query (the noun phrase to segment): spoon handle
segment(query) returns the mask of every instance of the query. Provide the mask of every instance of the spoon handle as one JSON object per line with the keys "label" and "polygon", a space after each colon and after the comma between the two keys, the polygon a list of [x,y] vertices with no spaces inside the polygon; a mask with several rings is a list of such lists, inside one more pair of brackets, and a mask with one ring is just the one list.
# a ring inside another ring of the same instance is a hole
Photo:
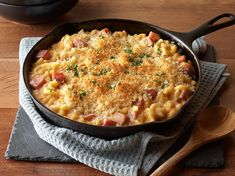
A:
{"label": "spoon handle", "polygon": [[175,165],[183,158],[194,150],[200,146],[195,145],[189,140],[181,149],[165,162],[154,171],[150,176],[165,176],[170,169],[171,168]]}

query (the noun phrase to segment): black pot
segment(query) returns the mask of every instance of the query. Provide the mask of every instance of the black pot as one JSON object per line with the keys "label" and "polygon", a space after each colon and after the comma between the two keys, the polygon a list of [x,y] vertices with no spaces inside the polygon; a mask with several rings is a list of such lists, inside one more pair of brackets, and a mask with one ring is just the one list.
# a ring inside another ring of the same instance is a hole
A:
{"label": "black pot", "polygon": [[[25,84],[36,106],[42,114],[45,119],[54,124],[59,126],[64,127],[90,135],[102,138],[110,139],[117,138],[131,134],[140,131],[158,131],[170,127],[170,125],[175,124],[177,120],[188,105],[198,90],[198,87],[201,83],[201,68],[197,57],[192,50],[191,45],[193,40],[201,36],[231,25],[235,24],[235,16],[231,14],[222,14],[212,19],[206,23],[200,26],[194,30],[188,33],[182,33],[166,30],[154,25],[136,21],[120,19],[101,19],[95,20],[76,23],[71,23],[65,24],[56,28],[50,33],[45,37],[38,42],[30,51],[27,56],[24,62],[23,69],[23,75]],[[28,76],[32,65],[36,60],[34,55],[40,50],[49,48],[53,44],[57,42],[66,34],[73,34],[77,32],[81,29],[88,31],[95,29],[100,30],[107,27],[112,31],[119,31],[126,30],[130,34],[141,33],[145,33],[147,34],[151,31],[155,32],[161,35],[162,38],[172,41],[175,41],[182,51],[184,55],[192,61],[193,66],[195,70],[195,80],[199,83],[194,93],[191,97],[177,114],[171,119],[162,121],[158,121],[147,123],[140,125],[121,127],[107,127],[90,125],[73,121],[63,117],[53,112],[40,103],[33,95],[29,84],[29,80]],[[214,24],[215,22],[224,17],[228,17],[230,19],[228,21],[218,24]]]}
{"label": "black pot", "polygon": [[24,1],[20,3],[20,1],[16,1],[10,0],[17,5],[14,5],[9,3],[0,3],[0,15],[8,19],[19,22],[29,24],[35,24],[45,22],[56,18],[64,14],[69,11],[72,7],[76,5],[76,3],[80,0],[43,0],[44,3],[39,3],[39,0],[28,1]]}
{"label": "black pot", "polygon": [[56,0],[1,0],[0,3],[2,3],[12,5],[18,5],[22,6],[29,5],[40,5],[53,2],[54,1],[58,1]]}

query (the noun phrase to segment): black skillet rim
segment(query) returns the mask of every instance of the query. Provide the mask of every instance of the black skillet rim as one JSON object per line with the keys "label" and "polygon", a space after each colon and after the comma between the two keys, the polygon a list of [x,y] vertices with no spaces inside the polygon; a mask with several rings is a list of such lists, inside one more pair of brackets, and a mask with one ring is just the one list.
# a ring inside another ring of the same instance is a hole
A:
{"label": "black skillet rim", "polygon": [[[78,22],[72,23],[66,23],[58,26],[44,37],[37,42],[31,49],[28,53],[24,61],[22,70],[23,72],[23,80],[28,92],[33,100],[35,101],[48,112],[53,114],[59,118],[63,118],[61,119],[67,121],[70,123],[79,124],[84,126],[85,127],[91,127],[99,129],[124,129],[133,128],[143,126],[141,127],[146,127],[150,125],[162,125],[170,122],[174,120],[178,119],[181,114],[192,100],[195,96],[196,93],[198,92],[199,86],[201,82],[201,66],[198,58],[193,51],[192,52],[191,46],[188,46],[185,41],[176,35],[175,36],[174,31],[169,31],[158,26],[144,22],[138,21],[137,20],[123,19],[102,18],[100,19],[96,19]],[[55,35],[55,31],[58,29],[70,24],[77,26],[77,25],[80,26],[82,24],[94,22],[101,22],[104,21],[111,21],[122,22],[135,23],[139,23],[143,25],[146,25],[146,27],[151,27],[164,33],[170,37],[177,38],[179,44],[182,45],[180,48],[184,47],[184,51],[185,50],[189,51],[192,56],[193,56],[196,63],[198,73],[198,77],[197,86],[194,92],[191,96],[181,108],[175,115],[174,117],[160,121],[147,122],[147,123],[135,125],[127,126],[102,126],[92,125],[75,121],[72,120],[64,117],[52,111],[35,98],[32,93],[31,89],[27,81],[26,74],[24,73],[25,71],[26,64],[28,59],[33,59],[28,57],[29,53],[33,52],[35,47],[41,42],[51,35]]]}

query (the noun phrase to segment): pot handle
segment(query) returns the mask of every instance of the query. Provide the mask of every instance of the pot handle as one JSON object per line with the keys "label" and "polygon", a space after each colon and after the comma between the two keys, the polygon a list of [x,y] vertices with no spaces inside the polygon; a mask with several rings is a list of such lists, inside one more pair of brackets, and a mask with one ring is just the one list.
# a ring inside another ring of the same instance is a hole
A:
{"label": "pot handle", "polygon": [[[191,45],[193,41],[199,37],[200,37],[209,33],[211,33],[218,30],[235,24],[235,15],[229,13],[225,13],[220,15],[219,15],[213,18],[207,22],[201,25],[195,29],[189,32],[185,33],[176,33],[178,32],[174,33],[181,38],[190,45]],[[215,23],[218,21],[224,18],[228,18],[230,19],[223,22],[219,23]]]}

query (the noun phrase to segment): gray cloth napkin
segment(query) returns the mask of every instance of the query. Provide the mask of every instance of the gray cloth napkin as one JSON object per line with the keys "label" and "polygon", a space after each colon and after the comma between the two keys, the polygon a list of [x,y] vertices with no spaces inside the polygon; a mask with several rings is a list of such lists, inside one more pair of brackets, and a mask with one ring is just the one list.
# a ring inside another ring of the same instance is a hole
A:
{"label": "gray cloth napkin", "polygon": [[39,136],[39,137],[59,150],[80,162],[92,167],[113,175],[133,176],[140,175],[146,175],[163,154],[167,151],[187,128],[190,127],[195,120],[195,114],[201,109],[208,105],[223,84],[226,78],[223,74],[226,68],[226,65],[206,62],[201,61],[202,69],[202,83],[197,94],[192,101],[192,102],[185,111],[182,117],[174,126],[167,130],[162,131],[157,134],[155,134],[148,132],[140,132],[129,136],[114,140],[108,141],[83,134],[64,128],[58,127],[50,124],[45,121],[36,110],[28,92],[23,82],[22,73],[22,66],[25,56],[31,48],[40,38],[34,37],[30,38],[22,38],[20,46],[20,79],[19,90],[20,88],[19,99],[20,103],[32,122],[36,132]]}

